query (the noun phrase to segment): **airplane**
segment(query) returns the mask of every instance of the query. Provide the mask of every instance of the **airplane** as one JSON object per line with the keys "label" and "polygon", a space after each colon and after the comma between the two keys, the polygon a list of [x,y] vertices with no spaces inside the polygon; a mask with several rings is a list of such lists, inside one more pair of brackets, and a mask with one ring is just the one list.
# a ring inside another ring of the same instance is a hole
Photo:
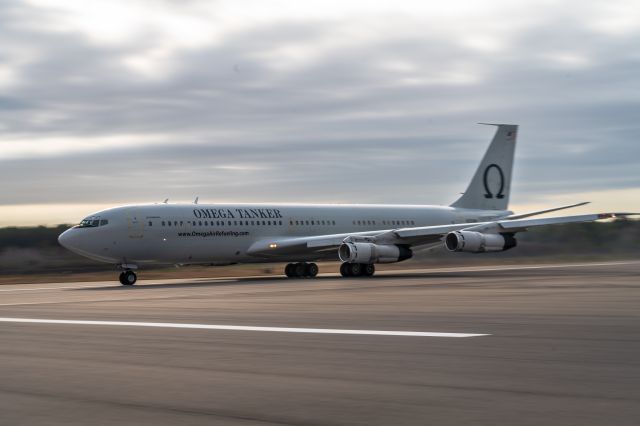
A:
{"label": "airplane", "polygon": [[341,261],[340,272],[343,277],[374,276],[376,264],[400,262],[411,258],[415,249],[432,248],[443,245],[452,252],[484,253],[505,251],[517,247],[516,233],[540,226],[592,221],[628,216],[634,213],[607,213],[539,218],[530,217],[588,204],[579,203],[516,215],[508,209],[513,164],[518,125],[482,123],[498,127],[491,143],[464,193],[451,206],[413,205],[346,205],[270,204],[198,204],[198,199],[192,204],[171,204],[166,200],[160,204],[131,205],[112,208],[92,214],[59,236],[59,243],[66,248],[85,257],[116,265],[121,271],[119,278],[122,285],[135,285],[139,266],[154,264],[192,265],[204,264],[213,266],[246,263],[289,262],[283,271],[287,277],[315,277],[318,273],[317,261]]}

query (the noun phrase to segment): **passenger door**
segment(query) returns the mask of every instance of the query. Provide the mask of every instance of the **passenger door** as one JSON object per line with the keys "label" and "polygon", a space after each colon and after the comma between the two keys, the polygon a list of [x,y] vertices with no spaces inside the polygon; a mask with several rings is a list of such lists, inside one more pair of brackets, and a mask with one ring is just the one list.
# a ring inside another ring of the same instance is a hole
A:
{"label": "passenger door", "polygon": [[143,238],[144,228],[144,220],[142,216],[136,211],[131,211],[128,216],[128,230],[129,238],[135,239],[139,238]]}

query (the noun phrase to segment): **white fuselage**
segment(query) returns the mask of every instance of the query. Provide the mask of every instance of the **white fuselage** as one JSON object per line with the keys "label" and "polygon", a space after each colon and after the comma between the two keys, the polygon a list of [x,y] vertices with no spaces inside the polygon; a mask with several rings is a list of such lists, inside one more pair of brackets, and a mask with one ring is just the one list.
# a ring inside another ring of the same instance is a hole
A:
{"label": "white fuselage", "polygon": [[460,209],[450,207],[407,205],[399,206],[377,205],[303,205],[269,204],[153,204],[118,207],[99,212],[84,220],[82,225],[72,228],[61,235],[60,242],[66,247],[86,257],[115,264],[136,264],[152,263],[175,264],[215,264],[338,260],[337,251],[311,254],[300,253],[267,259],[255,257],[247,253],[252,244],[272,238],[279,238],[354,233],[376,230],[387,230],[492,220],[512,213],[508,211]]}

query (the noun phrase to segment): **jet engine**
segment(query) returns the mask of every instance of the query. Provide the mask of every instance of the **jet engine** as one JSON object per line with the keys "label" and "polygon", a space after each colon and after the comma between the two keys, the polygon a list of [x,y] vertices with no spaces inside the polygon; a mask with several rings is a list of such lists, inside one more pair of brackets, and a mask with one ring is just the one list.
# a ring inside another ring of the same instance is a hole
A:
{"label": "jet engine", "polygon": [[466,252],[475,253],[504,251],[514,247],[518,244],[512,233],[496,234],[488,234],[470,231],[455,231],[447,234],[445,240],[445,246],[449,251],[458,252]]}
{"label": "jet engine", "polygon": [[390,263],[399,262],[411,258],[413,254],[409,248],[399,245],[381,245],[370,243],[360,243],[349,242],[341,244],[338,251],[340,260],[344,262],[369,264],[378,263]]}

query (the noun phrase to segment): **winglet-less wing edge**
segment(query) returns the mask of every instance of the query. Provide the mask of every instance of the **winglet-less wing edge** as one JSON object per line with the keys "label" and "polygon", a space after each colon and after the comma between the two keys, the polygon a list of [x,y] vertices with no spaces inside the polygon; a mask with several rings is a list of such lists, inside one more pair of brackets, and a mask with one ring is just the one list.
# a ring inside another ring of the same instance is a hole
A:
{"label": "winglet-less wing edge", "polygon": [[504,232],[515,233],[525,231],[529,228],[541,226],[586,222],[640,215],[640,213],[617,212],[613,213],[605,213],[530,219],[502,219],[494,221],[475,223],[463,223],[444,225],[351,233],[285,238],[269,238],[255,242],[246,253],[259,257],[274,257],[293,252],[321,252],[333,247],[337,247],[348,238],[380,244],[405,244],[411,246],[419,246],[436,242],[450,232],[460,230],[466,230],[489,233],[497,233]]}
{"label": "winglet-less wing edge", "polygon": [[523,219],[529,217],[557,211],[573,208],[590,204],[590,202],[582,202],[574,204],[551,208],[542,210],[534,211],[521,214],[507,216],[501,219],[506,220],[512,220]]}

